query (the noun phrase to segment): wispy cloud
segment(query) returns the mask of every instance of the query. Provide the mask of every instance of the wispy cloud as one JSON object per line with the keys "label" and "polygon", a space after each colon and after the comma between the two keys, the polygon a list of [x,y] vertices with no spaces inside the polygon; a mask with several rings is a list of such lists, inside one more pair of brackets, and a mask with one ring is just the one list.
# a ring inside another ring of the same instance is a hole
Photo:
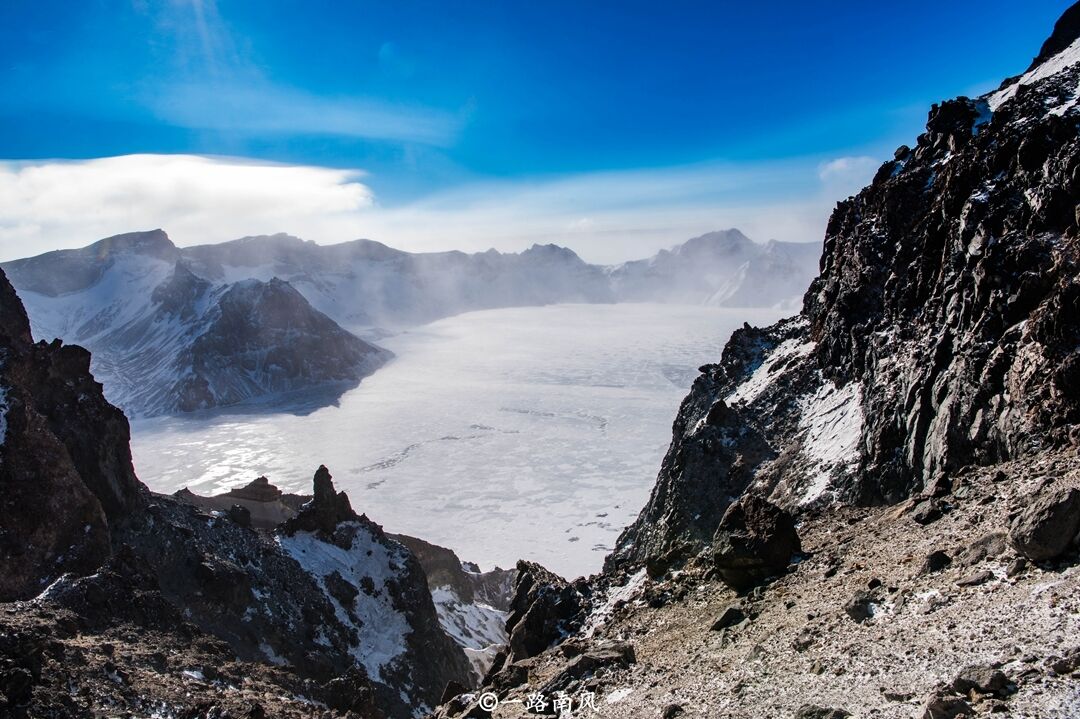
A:
{"label": "wispy cloud", "polygon": [[830,192],[836,194],[838,199],[855,193],[869,182],[882,162],[880,158],[859,155],[839,157],[820,164],[818,174],[822,182]]}
{"label": "wispy cloud", "polygon": [[[237,35],[223,19],[214,0],[185,0],[156,6],[159,30],[173,41],[175,67],[135,97],[157,120],[174,126],[203,131],[221,131],[244,137],[275,135],[321,135],[429,145],[443,147],[453,144],[460,131],[464,115],[421,106],[396,104],[357,94],[335,96],[315,94],[277,82],[267,76],[244,37]],[[406,75],[410,65],[389,42],[378,53],[380,65]]]}
{"label": "wispy cloud", "polygon": [[[0,259],[12,259],[62,247],[78,247],[112,234],[155,227],[164,227],[178,244],[218,242],[246,235],[284,231],[326,244],[365,237],[413,251],[498,249],[516,251],[536,242],[566,244],[591,261],[612,262],[643,256],[709,230],[737,226],[757,240],[818,241],[837,198],[834,181],[851,182],[857,172],[839,172],[850,163],[825,163],[810,159],[739,166],[722,164],[573,175],[536,180],[472,183],[399,206],[380,205],[361,172],[184,155],[134,155],[83,161],[0,162]],[[869,163],[853,163],[865,172]]]}
{"label": "wispy cloud", "polygon": [[234,84],[222,81],[170,85],[162,88],[148,98],[148,103],[158,119],[175,126],[203,130],[222,130],[252,136],[273,134],[296,135],[324,135],[418,143],[439,146],[451,145],[461,128],[461,117],[450,113],[419,107],[397,106],[369,99],[348,97],[334,98],[317,96],[298,90],[264,83]]}

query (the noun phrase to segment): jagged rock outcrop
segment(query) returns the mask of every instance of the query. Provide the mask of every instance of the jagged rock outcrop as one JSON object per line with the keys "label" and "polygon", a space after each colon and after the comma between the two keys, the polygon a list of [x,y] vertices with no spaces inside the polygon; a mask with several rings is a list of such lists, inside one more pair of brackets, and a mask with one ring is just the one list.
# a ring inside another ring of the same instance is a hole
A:
{"label": "jagged rock outcrop", "polygon": [[483,572],[475,564],[465,563],[451,550],[414,537],[392,534],[392,538],[409,548],[423,566],[431,588],[445,587],[451,590],[465,603],[481,602],[501,611],[508,612],[513,595],[517,570],[496,568]]}
{"label": "jagged rock outcrop", "polygon": [[[317,584],[317,593],[335,609],[338,622],[352,632],[351,653],[373,682],[377,702],[392,716],[408,717],[420,710],[436,706],[449,682],[465,685],[474,683],[471,666],[463,650],[442,629],[422,567],[415,556],[365,516],[356,516],[344,492],[336,493],[328,469],[321,465],[314,476],[314,494],[295,517],[281,526],[277,544],[304,569]],[[324,623],[308,623],[310,630],[318,636]]]}
{"label": "jagged rock outcrop", "polygon": [[511,602],[507,628],[510,636],[506,661],[511,663],[534,656],[580,627],[583,611],[587,604],[587,600],[582,593],[586,583],[572,584],[535,563],[520,560],[517,565],[517,576],[514,596]]}
{"label": "jagged rock outcrop", "polygon": [[868,188],[837,205],[827,228],[819,276],[808,290],[800,316],[765,329],[746,328],[734,334],[718,364],[705,366],[676,418],[673,440],[647,507],[619,541],[608,567],[639,563],[677,551],[692,555],[706,547],[728,504],[750,487],[787,509],[814,507],[835,500],[864,504],[891,503],[937,487],[951,474],[968,465],[986,465],[1080,442],[1080,236],[1076,208],[1080,201],[1080,109],[1074,101],[1080,77],[1079,27],[1071,9],[1029,71],[980,99],[958,98],[933,107],[925,133],[883,165]]}
{"label": "jagged rock outcrop", "polygon": [[[507,641],[505,626],[516,570],[496,569],[484,572],[474,565],[463,563],[451,550],[405,535],[387,535],[389,539],[401,544],[414,555],[423,570],[440,626],[464,651],[471,664],[474,680],[478,681],[487,671],[498,652]],[[344,494],[335,494],[328,471],[321,466],[315,478],[316,495],[284,494],[264,477],[220,495],[201,496],[184,489],[173,495],[179,500],[228,519],[234,523],[264,531],[273,531],[280,526],[288,535],[300,531],[312,533],[332,544],[349,545],[353,533],[337,531],[340,522],[359,521]],[[326,586],[331,595],[346,603],[354,601],[358,590],[339,573],[326,577]]]}
{"label": "jagged rock outcrop", "polygon": [[145,492],[133,472],[128,444],[129,428],[123,414],[104,399],[102,389],[89,372],[90,356],[84,349],[58,342],[33,344],[24,308],[4,275],[0,271],[0,489],[3,505],[0,514],[0,600],[8,601],[36,595],[52,581],[66,572],[89,573],[98,567],[110,553],[110,525],[144,502]]}

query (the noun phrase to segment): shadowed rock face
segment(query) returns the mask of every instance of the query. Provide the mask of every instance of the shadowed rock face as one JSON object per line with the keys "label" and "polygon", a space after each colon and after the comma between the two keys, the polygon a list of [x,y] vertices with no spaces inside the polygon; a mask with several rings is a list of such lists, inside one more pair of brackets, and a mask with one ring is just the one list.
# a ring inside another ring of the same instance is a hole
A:
{"label": "shadowed rock face", "polygon": [[783,572],[794,555],[800,551],[800,541],[791,515],[756,495],[744,495],[739,501],[729,506],[721,521],[713,542],[713,555],[718,574],[730,586],[739,591],[749,589],[769,577]]}
{"label": "shadowed rock face", "polygon": [[838,204],[828,224],[819,277],[811,284],[800,316],[765,329],[744,328],[733,335],[719,363],[706,366],[676,417],[673,440],[647,507],[619,541],[608,567],[639,563],[680,550],[691,555],[707,546],[728,504],[749,487],[789,510],[840,500],[863,504],[892,503],[933,487],[965,465],[986,465],[1076,443],[1080,438],[1080,238],[1076,208],[1080,201],[1080,111],[1071,100],[1080,81],[1080,65],[1045,73],[1043,63],[1080,36],[1075,6],[1064,16],[1028,76],[1007,81],[998,91],[977,99],[960,98],[934,106],[914,147],[901,147],[863,192]]}
{"label": "shadowed rock face", "polygon": [[250,398],[335,382],[353,385],[387,360],[390,353],[367,343],[342,329],[328,317],[313,309],[301,295],[287,283],[275,278],[268,282],[248,281],[231,286],[222,296],[207,327],[178,358],[177,366],[185,375],[171,394],[176,397],[176,408],[183,412],[206,408],[231,405]]}
{"label": "shadowed rock face", "polygon": [[144,490],[134,475],[128,446],[129,430],[123,414],[104,399],[101,387],[89,373],[89,352],[57,342],[32,344],[27,316],[5,275],[0,271],[0,459],[0,491],[4,495],[0,517],[0,600],[33,597],[64,572],[91,573],[110,553],[110,522],[118,521],[143,502]]}

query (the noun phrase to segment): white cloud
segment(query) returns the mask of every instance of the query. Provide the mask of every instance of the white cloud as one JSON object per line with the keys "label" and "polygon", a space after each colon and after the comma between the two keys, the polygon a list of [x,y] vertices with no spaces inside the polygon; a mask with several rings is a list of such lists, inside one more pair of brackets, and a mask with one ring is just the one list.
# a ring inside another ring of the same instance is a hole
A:
{"label": "white cloud", "polygon": [[819,177],[829,191],[836,195],[838,199],[857,193],[860,189],[869,183],[882,161],[877,158],[866,156],[844,156],[820,164],[818,173]]}
{"label": "white cloud", "polygon": [[837,181],[852,182],[860,163],[834,162],[823,165],[813,159],[743,165],[707,164],[683,167],[582,174],[544,179],[473,183],[395,207],[380,204],[364,181],[364,172],[184,155],[134,155],[82,161],[0,161],[0,259],[15,259],[62,247],[80,247],[112,234],[161,226],[180,245],[219,242],[243,236],[284,231],[325,244],[365,237],[411,251],[499,249],[517,251],[537,242],[567,245],[592,262],[615,262],[643,256],[707,231],[736,226],[757,240],[820,241],[828,215],[839,196],[833,189]]}
{"label": "white cloud", "polygon": [[0,257],[11,259],[59,248],[79,247],[105,236],[133,230],[160,227],[189,244],[273,231],[299,224],[313,229],[345,222],[372,204],[372,191],[359,181],[362,173],[324,168],[253,163],[228,159],[181,155],[133,155],[84,161],[0,162]]}
{"label": "white cloud", "polygon": [[419,143],[437,146],[449,146],[460,131],[462,120],[453,114],[426,108],[398,106],[363,98],[329,98],[312,95],[298,90],[258,81],[252,84],[218,82],[165,85],[145,100],[158,118],[171,125],[194,129],[236,132],[248,136],[275,135],[321,135]]}

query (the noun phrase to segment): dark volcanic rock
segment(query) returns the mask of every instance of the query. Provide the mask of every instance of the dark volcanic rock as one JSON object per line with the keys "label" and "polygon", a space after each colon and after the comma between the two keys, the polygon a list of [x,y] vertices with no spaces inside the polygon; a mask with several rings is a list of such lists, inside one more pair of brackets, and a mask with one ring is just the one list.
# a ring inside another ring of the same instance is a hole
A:
{"label": "dark volcanic rock", "polygon": [[713,558],[720,578],[738,591],[746,590],[767,578],[783,572],[794,554],[800,551],[800,541],[791,515],[757,495],[748,494],[729,507],[718,527],[713,546]]}
{"label": "dark volcanic rock", "polygon": [[794,715],[794,719],[846,719],[851,716],[848,712],[840,709],[831,708],[808,704],[800,707]]}
{"label": "dark volcanic rock", "polygon": [[360,340],[310,305],[304,297],[286,282],[273,278],[267,283],[251,280],[231,285],[220,297],[207,325],[175,361],[178,372],[182,377],[169,392],[181,412],[233,404],[252,397],[337,382],[354,384],[384,363],[391,356],[389,352]]}
{"label": "dark volcanic rock", "polygon": [[507,621],[507,630],[510,636],[507,659],[509,663],[535,656],[569,634],[580,625],[581,617],[586,603],[578,588],[535,563],[519,561],[517,565],[517,575],[515,593],[510,606],[511,613]]}
{"label": "dark volcanic rock", "polygon": [[481,602],[502,611],[509,611],[514,592],[516,569],[505,570],[497,567],[491,570],[482,572],[472,564],[472,570],[466,571],[460,558],[451,550],[414,537],[392,534],[391,538],[406,546],[417,558],[423,567],[431,588],[450,587],[464,603]]}
{"label": "dark volcanic rock", "polygon": [[919,571],[919,574],[930,574],[939,572],[947,568],[951,565],[952,561],[951,557],[945,551],[937,550],[928,555]]}
{"label": "dark volcanic rock", "polygon": [[1065,552],[1080,531],[1080,490],[1072,488],[1056,491],[1044,491],[1016,518],[1010,529],[1009,537],[1016,550],[1026,558],[1036,561],[1050,560]]}
{"label": "dark volcanic rock", "polygon": [[134,475],[128,446],[129,428],[123,414],[104,399],[101,388],[89,372],[89,354],[80,347],[31,342],[29,324],[20,302],[4,275],[0,273],[0,430],[0,489],[3,505],[0,512],[0,599],[9,600],[36,595],[50,582],[64,573],[87,574],[98,568],[110,552],[110,522],[119,521],[143,501],[145,491]]}
{"label": "dark volcanic rock", "polygon": [[966,695],[973,691],[983,694],[995,694],[1004,697],[1008,692],[1010,683],[1006,675],[1001,671],[992,667],[984,666],[969,666],[960,671],[953,681],[951,687],[958,694]]}
{"label": "dark volcanic rock", "polygon": [[721,615],[711,626],[712,631],[716,631],[737,625],[746,619],[746,615],[741,607],[737,603],[727,607]]}
{"label": "dark volcanic rock", "polygon": [[316,532],[328,538],[333,536],[339,523],[358,519],[345,492],[336,493],[329,470],[321,464],[314,476],[314,491],[313,498],[302,506],[297,516],[286,521],[282,528],[283,533],[291,535],[299,531]]}

